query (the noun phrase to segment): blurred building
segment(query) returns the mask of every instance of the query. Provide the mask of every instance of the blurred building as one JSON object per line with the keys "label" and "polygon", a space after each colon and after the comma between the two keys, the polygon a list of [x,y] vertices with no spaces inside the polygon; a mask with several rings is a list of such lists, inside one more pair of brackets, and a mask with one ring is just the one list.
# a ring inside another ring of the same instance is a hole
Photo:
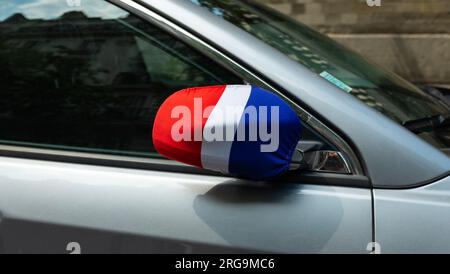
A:
{"label": "blurred building", "polygon": [[381,6],[369,7],[365,0],[256,0],[270,6],[330,36],[364,55],[373,61],[391,70],[416,83],[450,84],[450,0],[380,0]]}

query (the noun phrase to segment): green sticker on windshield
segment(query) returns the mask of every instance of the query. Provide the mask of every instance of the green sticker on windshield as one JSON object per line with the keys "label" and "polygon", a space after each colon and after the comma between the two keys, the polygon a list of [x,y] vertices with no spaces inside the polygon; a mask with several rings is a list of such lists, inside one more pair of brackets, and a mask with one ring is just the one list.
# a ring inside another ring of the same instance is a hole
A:
{"label": "green sticker on windshield", "polygon": [[330,82],[341,89],[349,93],[352,91],[352,88],[326,71],[324,71],[319,75]]}

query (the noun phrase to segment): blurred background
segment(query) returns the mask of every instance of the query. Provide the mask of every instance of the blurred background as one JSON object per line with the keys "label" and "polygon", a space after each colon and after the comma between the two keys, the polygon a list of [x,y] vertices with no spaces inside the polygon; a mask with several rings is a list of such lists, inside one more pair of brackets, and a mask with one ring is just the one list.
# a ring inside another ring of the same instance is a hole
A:
{"label": "blurred background", "polygon": [[330,36],[365,56],[373,61],[415,83],[422,84],[434,84],[450,86],[450,0],[381,0],[381,6],[368,7],[366,0],[257,0],[309,26]]}

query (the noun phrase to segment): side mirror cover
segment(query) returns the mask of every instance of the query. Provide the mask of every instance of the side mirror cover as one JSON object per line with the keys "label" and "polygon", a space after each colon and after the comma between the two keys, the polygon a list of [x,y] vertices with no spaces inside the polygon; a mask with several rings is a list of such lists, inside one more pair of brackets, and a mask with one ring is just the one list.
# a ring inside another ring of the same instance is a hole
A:
{"label": "side mirror cover", "polygon": [[255,86],[245,85],[224,85],[217,86],[189,88],[174,93],[161,105],[155,118],[153,129],[153,144],[158,153],[170,159],[206,169],[233,175],[239,177],[257,180],[269,179],[288,171],[295,148],[300,139],[301,133],[301,123],[295,111],[284,101],[275,94]]}

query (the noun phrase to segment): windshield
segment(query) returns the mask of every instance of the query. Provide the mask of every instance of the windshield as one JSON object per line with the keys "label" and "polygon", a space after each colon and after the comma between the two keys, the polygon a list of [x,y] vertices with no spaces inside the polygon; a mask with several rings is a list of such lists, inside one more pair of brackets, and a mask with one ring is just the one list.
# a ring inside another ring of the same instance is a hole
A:
{"label": "windshield", "polygon": [[[449,106],[429,95],[417,87],[396,75],[386,71],[367,61],[359,55],[342,46],[331,39],[285,16],[252,1],[244,0],[239,1],[231,0],[189,0],[194,4],[206,8],[215,15],[224,19],[268,44],[283,53],[291,59],[300,63],[336,86],[399,123],[450,112]],[[422,137],[434,145],[441,148],[450,146],[450,137],[449,132],[436,132],[420,133]]]}

